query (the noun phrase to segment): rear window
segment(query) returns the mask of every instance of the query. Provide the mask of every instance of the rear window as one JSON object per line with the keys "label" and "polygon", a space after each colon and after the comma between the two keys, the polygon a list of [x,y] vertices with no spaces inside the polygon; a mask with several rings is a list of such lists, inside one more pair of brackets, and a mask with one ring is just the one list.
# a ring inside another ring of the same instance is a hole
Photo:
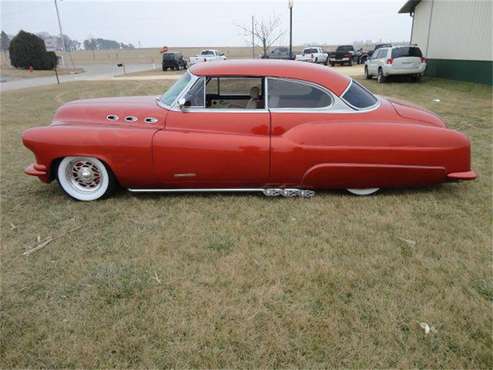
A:
{"label": "rear window", "polygon": [[400,48],[396,48],[392,49],[392,57],[393,59],[401,57],[422,57],[422,53],[420,49],[417,47],[398,47]]}
{"label": "rear window", "polygon": [[353,49],[353,47],[351,46],[340,46],[335,50],[339,52],[352,51]]}
{"label": "rear window", "polygon": [[358,83],[354,81],[352,81],[350,88],[345,92],[342,98],[352,106],[359,109],[369,108],[377,103],[377,98],[370,92],[365,88]]}
{"label": "rear window", "polygon": [[317,53],[318,51],[318,50],[313,48],[309,48],[304,50],[304,54],[308,54]]}

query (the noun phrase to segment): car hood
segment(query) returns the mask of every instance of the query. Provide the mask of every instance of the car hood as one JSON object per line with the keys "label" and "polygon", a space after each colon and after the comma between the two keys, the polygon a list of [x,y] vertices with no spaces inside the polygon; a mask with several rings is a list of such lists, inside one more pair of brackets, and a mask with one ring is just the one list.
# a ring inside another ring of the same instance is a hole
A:
{"label": "car hood", "polygon": [[404,101],[399,100],[392,98],[385,97],[385,99],[391,103],[393,107],[397,114],[403,118],[414,122],[418,121],[418,122],[437,127],[446,127],[446,125],[442,119],[432,112],[426,109],[411,103]]}
{"label": "car hood", "polygon": [[[146,118],[152,117],[158,120],[153,123],[163,120],[166,110],[157,104],[156,97],[152,96],[133,96],[129,97],[116,97],[78,100],[66,103],[59,108],[56,112],[53,119],[53,124],[68,124],[72,123],[85,124],[115,124],[144,123]],[[137,119],[126,120],[127,117],[134,117]]]}

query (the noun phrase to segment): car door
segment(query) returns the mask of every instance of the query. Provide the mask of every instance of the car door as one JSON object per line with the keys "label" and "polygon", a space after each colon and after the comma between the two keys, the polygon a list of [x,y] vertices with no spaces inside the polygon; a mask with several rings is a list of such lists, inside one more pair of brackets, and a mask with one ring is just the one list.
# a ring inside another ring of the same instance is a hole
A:
{"label": "car door", "polygon": [[[162,187],[215,187],[222,188],[263,186],[268,180],[269,175],[270,125],[270,115],[263,102],[254,109],[247,107],[251,99],[249,93],[250,85],[258,84],[259,94],[262,99],[264,94],[263,79],[258,77],[255,81],[236,81],[238,93],[228,79],[215,77],[217,84],[209,89],[215,93],[211,93],[207,87],[213,79],[203,77],[198,79],[184,96],[186,104],[182,109],[174,108],[169,111],[166,118],[165,128],[154,135],[153,150],[155,175]],[[232,90],[225,92],[224,85],[229,85]]]}
{"label": "car door", "polygon": [[386,62],[386,58],[388,50],[387,48],[382,48],[384,49],[380,49],[378,54],[377,57],[375,65],[375,73],[377,73],[379,68],[379,67],[383,66]]}

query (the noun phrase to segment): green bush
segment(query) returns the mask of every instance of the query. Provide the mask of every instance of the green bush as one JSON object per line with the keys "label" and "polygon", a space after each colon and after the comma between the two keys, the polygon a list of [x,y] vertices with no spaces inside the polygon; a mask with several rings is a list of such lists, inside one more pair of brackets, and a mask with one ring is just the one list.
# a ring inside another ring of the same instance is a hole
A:
{"label": "green bush", "polygon": [[10,42],[9,50],[11,65],[17,68],[22,68],[26,69],[31,67],[36,70],[47,70],[55,68],[57,64],[57,58],[55,52],[47,52],[44,42],[41,38],[31,33],[21,30]]}

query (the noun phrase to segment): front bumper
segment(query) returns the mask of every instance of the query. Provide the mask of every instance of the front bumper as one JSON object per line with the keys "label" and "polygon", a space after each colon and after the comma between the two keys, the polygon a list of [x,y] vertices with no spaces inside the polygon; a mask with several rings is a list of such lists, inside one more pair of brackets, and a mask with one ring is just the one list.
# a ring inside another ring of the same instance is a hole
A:
{"label": "front bumper", "polygon": [[39,178],[41,181],[45,182],[49,182],[49,175],[48,170],[46,166],[41,164],[33,163],[28,166],[24,169],[24,173],[30,176],[34,176]]}
{"label": "front bumper", "polygon": [[335,58],[329,58],[329,61],[332,62],[338,63],[339,62],[347,62],[351,60],[351,58],[343,58],[339,59]]}

